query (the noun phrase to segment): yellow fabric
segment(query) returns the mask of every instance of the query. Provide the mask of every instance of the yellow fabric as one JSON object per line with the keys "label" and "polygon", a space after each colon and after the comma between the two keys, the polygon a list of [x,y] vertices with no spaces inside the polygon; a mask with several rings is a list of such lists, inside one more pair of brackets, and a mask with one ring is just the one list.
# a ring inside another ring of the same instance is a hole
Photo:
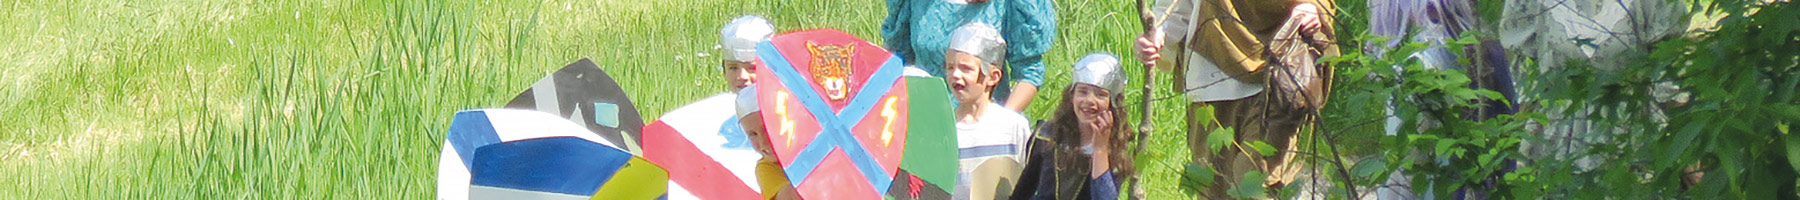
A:
{"label": "yellow fabric", "polygon": [[1320,9],[1320,19],[1323,25],[1315,38],[1324,43],[1329,43],[1328,48],[1320,49],[1324,55],[1337,55],[1332,16],[1336,12],[1330,0],[1196,0],[1201,4],[1196,11],[1197,17],[1187,47],[1213,61],[1223,71],[1239,80],[1252,83],[1261,83],[1264,79],[1263,75],[1254,74],[1269,63],[1265,60],[1267,51],[1265,43],[1269,42],[1283,23],[1287,21],[1293,7],[1301,3],[1313,3]]}
{"label": "yellow fabric", "polygon": [[758,161],[756,170],[759,186],[760,184],[763,199],[772,199],[776,196],[778,192],[791,187],[791,185],[784,171],[774,159],[766,157]]}
{"label": "yellow fabric", "polygon": [[640,157],[634,157],[618,170],[611,179],[598,189],[590,199],[598,200],[603,199],[654,199],[664,196],[667,192],[668,181],[669,177],[666,170]]}

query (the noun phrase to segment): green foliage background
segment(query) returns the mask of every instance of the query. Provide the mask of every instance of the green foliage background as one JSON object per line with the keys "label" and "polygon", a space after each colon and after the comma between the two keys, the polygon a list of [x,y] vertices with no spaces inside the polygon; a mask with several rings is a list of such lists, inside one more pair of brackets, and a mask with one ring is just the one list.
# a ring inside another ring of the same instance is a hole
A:
{"label": "green foliage background", "polygon": [[[1434,191],[1441,198],[1460,187],[1490,192],[1490,198],[1518,199],[1797,199],[1795,170],[1800,168],[1800,143],[1790,137],[1789,126],[1800,120],[1800,103],[1795,94],[1800,78],[1800,33],[1796,28],[1800,10],[1787,1],[1685,1],[1693,8],[1683,16],[1716,19],[1716,24],[1705,24],[1697,31],[1618,54],[1643,56],[1624,66],[1596,66],[1584,60],[1569,61],[1563,67],[1539,69],[1531,56],[1512,55],[1524,102],[1514,102],[1527,109],[1516,115],[1508,115],[1484,121],[1470,121],[1461,111],[1471,109],[1473,100],[1498,97],[1491,91],[1465,89],[1470,80],[1459,70],[1420,70],[1418,64],[1402,56],[1427,46],[1410,42],[1381,59],[1355,53],[1331,60],[1353,74],[1374,74],[1367,77],[1338,77],[1346,86],[1333,91],[1349,99],[1332,99],[1340,105],[1369,106],[1388,96],[1412,96],[1398,108],[1407,130],[1419,127],[1418,118],[1441,122],[1438,127],[1393,136],[1363,135],[1378,138],[1373,152],[1358,152],[1377,157],[1356,164],[1349,172],[1351,181],[1372,185],[1386,178],[1384,172],[1405,169],[1416,192]],[[1538,131],[1551,120],[1583,120],[1593,125],[1574,138],[1550,138]],[[1522,143],[1558,144],[1575,143],[1586,148],[1538,147],[1575,151],[1568,155],[1526,155],[1519,150]],[[1659,84],[1672,84],[1692,97],[1680,102],[1660,100],[1652,96]],[[1477,5],[1486,20],[1494,20],[1499,4],[1488,0]],[[1466,35],[1451,45],[1471,44],[1495,34],[1487,31]],[[1403,73],[1361,66],[1402,66]],[[1348,135],[1369,133],[1351,129]],[[1583,157],[1599,160],[1584,163]],[[1505,166],[1516,161],[1516,169]]]}
{"label": "green foliage background", "polygon": [[[1690,14],[1714,17],[1720,20],[1706,30],[1663,41],[1643,50],[1648,56],[1629,67],[1612,70],[1584,67],[1573,67],[1536,74],[1547,85],[1570,85],[1564,88],[1547,89],[1540,95],[1549,102],[1598,107],[1591,117],[1615,130],[1603,136],[1613,138],[1579,154],[1611,159],[1592,170],[1570,170],[1571,161],[1547,159],[1534,167],[1538,173],[1524,173],[1507,179],[1525,183],[1518,194],[1555,197],[1598,198],[1797,199],[1796,173],[1800,165],[1800,141],[1793,137],[1788,127],[1800,120],[1800,99],[1795,98],[1800,89],[1800,24],[1795,23],[1800,9],[1789,2],[1719,0],[1688,2],[1695,5]],[[1657,83],[1670,83],[1693,96],[1685,103],[1658,102],[1650,96]],[[1700,174],[1702,178],[1684,183],[1681,177]],[[1572,114],[1580,111],[1561,111]]]}

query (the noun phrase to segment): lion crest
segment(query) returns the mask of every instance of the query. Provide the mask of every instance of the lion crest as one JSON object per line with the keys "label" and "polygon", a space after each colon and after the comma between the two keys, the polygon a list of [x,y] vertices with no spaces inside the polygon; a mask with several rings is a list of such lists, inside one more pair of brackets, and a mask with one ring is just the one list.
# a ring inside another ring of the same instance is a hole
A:
{"label": "lion crest", "polygon": [[852,67],[851,58],[855,48],[854,44],[832,45],[818,45],[809,41],[806,45],[811,54],[810,67],[814,81],[824,88],[827,97],[831,100],[836,101],[844,100],[850,92],[848,88],[848,80],[851,75]]}

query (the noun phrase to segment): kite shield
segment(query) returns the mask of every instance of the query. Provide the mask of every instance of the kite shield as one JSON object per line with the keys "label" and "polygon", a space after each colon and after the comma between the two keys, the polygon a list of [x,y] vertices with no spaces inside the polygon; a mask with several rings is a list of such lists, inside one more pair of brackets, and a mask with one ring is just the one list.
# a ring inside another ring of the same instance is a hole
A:
{"label": "kite shield", "polygon": [[532,109],[557,115],[574,122],[606,140],[618,144],[620,148],[634,154],[640,154],[641,129],[645,124],[627,95],[611,76],[601,69],[591,60],[584,58],[568,65],[540,79],[529,88],[508,102],[505,107],[517,109]]}

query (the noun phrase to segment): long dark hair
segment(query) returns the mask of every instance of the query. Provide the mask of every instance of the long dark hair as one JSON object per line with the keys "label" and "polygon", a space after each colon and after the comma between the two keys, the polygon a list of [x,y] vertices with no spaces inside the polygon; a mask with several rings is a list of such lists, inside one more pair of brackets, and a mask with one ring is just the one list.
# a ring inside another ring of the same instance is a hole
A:
{"label": "long dark hair", "polygon": [[[1084,140],[1080,128],[1079,116],[1075,115],[1073,92],[1080,84],[1073,84],[1063,89],[1060,102],[1053,116],[1040,130],[1045,131],[1054,143],[1055,153],[1062,155],[1079,155],[1081,144]],[[1135,175],[1134,159],[1128,144],[1136,139],[1136,135],[1131,133],[1123,109],[1123,95],[1117,91],[1109,91],[1110,112],[1113,116],[1111,144],[1104,144],[1109,150],[1109,160],[1116,180],[1127,180]],[[1086,168],[1088,161],[1085,156],[1056,156],[1055,165],[1061,168],[1068,166],[1084,166],[1074,168]],[[1087,174],[1085,170],[1080,174]]]}

